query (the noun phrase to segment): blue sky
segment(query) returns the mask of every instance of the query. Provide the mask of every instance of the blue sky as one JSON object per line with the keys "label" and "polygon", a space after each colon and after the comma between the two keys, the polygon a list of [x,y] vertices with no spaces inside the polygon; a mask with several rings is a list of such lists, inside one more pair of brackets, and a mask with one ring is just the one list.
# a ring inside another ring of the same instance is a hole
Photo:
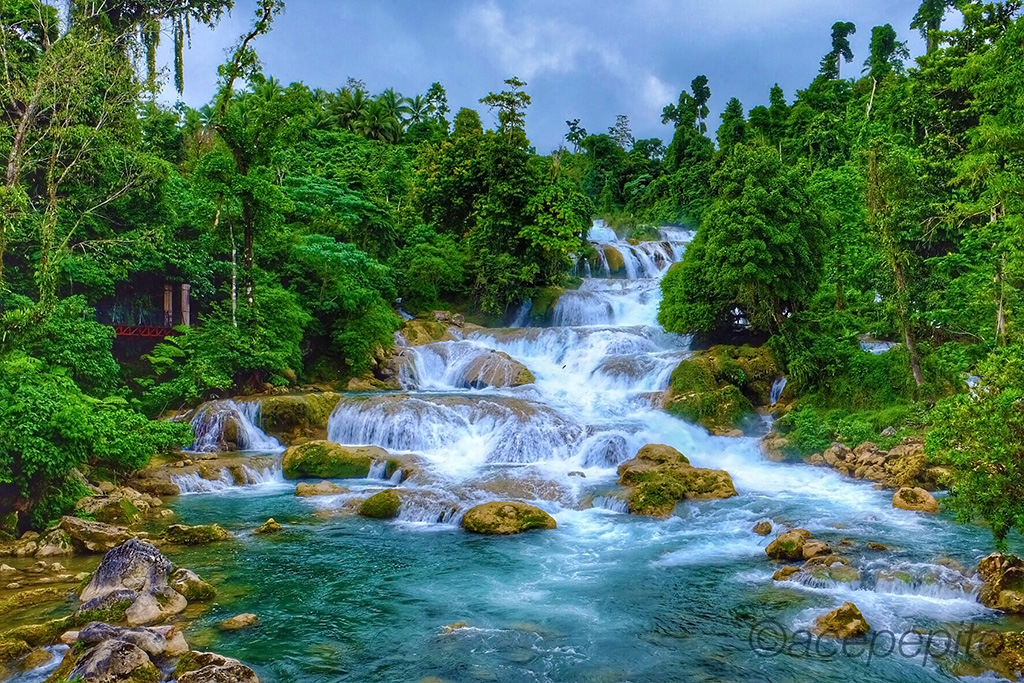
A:
{"label": "blue sky", "polygon": [[[815,76],[821,56],[830,50],[830,27],[836,20],[853,21],[859,30],[852,40],[856,60],[843,68],[848,75],[859,74],[873,26],[891,22],[914,56],[923,51],[923,41],[908,26],[920,2],[899,0],[565,0],[289,0],[273,31],[255,44],[267,74],[286,82],[298,81],[331,91],[343,87],[348,76],[364,79],[373,94],[391,86],[405,95],[423,94],[434,80],[445,84],[453,111],[464,106],[480,109],[486,125],[493,120],[477,101],[489,92],[502,89],[504,79],[515,74],[527,82],[533,101],[527,116],[527,133],[543,154],[560,145],[567,119],[579,118],[590,133],[605,131],[620,113],[630,117],[635,137],[671,138],[671,131],[660,123],[660,113],[697,74],[707,74],[712,91],[712,129],[729,97],[739,97],[747,109],[767,102],[769,88],[777,81],[790,99]],[[237,0],[235,11],[214,31],[194,30],[192,49],[186,56],[185,102],[198,107],[214,95],[217,64],[224,60],[226,49],[250,23],[255,0]]]}

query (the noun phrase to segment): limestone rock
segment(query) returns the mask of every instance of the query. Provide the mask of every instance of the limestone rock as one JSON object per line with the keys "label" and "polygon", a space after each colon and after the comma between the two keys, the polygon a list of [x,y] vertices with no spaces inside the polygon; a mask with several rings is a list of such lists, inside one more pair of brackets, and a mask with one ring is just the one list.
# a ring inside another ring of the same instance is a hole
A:
{"label": "limestone rock", "polygon": [[978,574],[984,583],[979,592],[979,601],[987,607],[1011,613],[1024,613],[1024,560],[1013,555],[994,553],[981,560],[978,567]]}
{"label": "limestone rock", "polygon": [[338,495],[348,493],[349,489],[337,485],[332,482],[326,481],[321,482],[314,484],[303,482],[298,483],[294,494],[298,497],[309,497],[333,495]]}
{"label": "limestone rock", "polygon": [[150,592],[141,593],[126,611],[125,616],[129,626],[142,626],[164,622],[187,609],[188,603],[185,597],[173,589],[167,587]]}
{"label": "limestone rock", "polygon": [[870,626],[864,618],[859,609],[853,603],[845,602],[842,606],[817,619],[813,630],[816,635],[842,640],[866,635],[870,630]]}
{"label": "limestone rock", "polygon": [[305,477],[322,478],[362,478],[368,476],[371,465],[374,461],[387,460],[389,456],[387,450],[374,446],[343,446],[327,441],[314,441],[288,448],[284,455],[282,463],[285,476],[292,479]]}
{"label": "limestone rock", "polygon": [[215,598],[216,592],[212,585],[204,581],[191,570],[184,568],[178,568],[171,576],[169,582],[170,587],[182,595],[190,602],[202,602]]}
{"label": "limestone rock", "polygon": [[188,526],[179,524],[169,526],[165,532],[164,537],[168,542],[179,545],[204,545],[229,539],[232,535],[217,524],[209,525]]}
{"label": "limestone rock", "polygon": [[40,558],[63,556],[69,556],[74,554],[74,546],[71,536],[63,529],[57,528],[48,532],[40,538],[38,550],[35,553],[35,557]]}
{"label": "limestone rock", "polygon": [[737,495],[729,473],[719,470],[693,468],[683,454],[670,446],[662,445],[649,445],[642,448],[633,459],[618,466],[619,484],[630,488],[627,502],[631,513],[649,515],[665,518],[671,515],[677,503],[686,500],[705,500],[727,498]]}
{"label": "limestone rock", "polygon": [[767,546],[765,551],[768,556],[777,560],[804,560],[804,545],[813,537],[810,531],[800,528],[790,530],[780,535]]}
{"label": "limestone rock", "polygon": [[221,621],[217,625],[218,629],[224,631],[235,631],[251,627],[255,625],[259,622],[259,618],[255,614],[247,613],[243,613]]}
{"label": "limestone rock", "polygon": [[108,640],[98,644],[83,655],[72,670],[69,680],[79,678],[86,683],[111,683],[122,681],[133,683],[155,683],[160,680],[159,672],[143,649],[128,642],[117,640]]}
{"label": "limestone rock", "polygon": [[465,530],[476,533],[494,535],[505,535],[514,534],[533,529],[556,529],[556,521],[546,512],[534,506],[517,502],[492,502],[476,506],[467,511],[463,517],[462,526]]}
{"label": "limestone rock", "polygon": [[88,602],[118,591],[127,591],[136,593],[157,591],[167,586],[172,567],[171,562],[155,547],[147,542],[131,539],[106,554],[90,582],[80,595],[81,602]]}
{"label": "limestone rock", "polygon": [[260,427],[268,434],[292,444],[301,439],[326,439],[329,417],[341,398],[340,394],[333,392],[294,394],[279,396],[268,396],[260,399]]}
{"label": "limestone rock", "polygon": [[533,383],[536,379],[526,366],[512,358],[507,353],[496,351],[491,351],[481,355],[468,364],[462,376],[462,380],[467,388],[478,388],[495,387],[499,388],[510,387],[515,387]]}
{"label": "limestone rock", "polygon": [[386,489],[375,494],[362,502],[358,512],[361,516],[378,519],[392,519],[397,517],[401,502],[399,495],[394,491],[390,489]]}
{"label": "limestone rock", "polygon": [[894,495],[892,504],[894,508],[936,514],[940,512],[940,508],[939,504],[933,496],[924,489],[904,487],[897,490]]}
{"label": "limestone rock", "polygon": [[766,536],[771,533],[773,528],[771,522],[764,520],[757,523],[753,528],[754,533],[760,536]]}
{"label": "limestone rock", "polygon": [[93,647],[105,641],[118,640],[130,643],[141,649],[151,657],[178,656],[189,649],[178,629],[169,626],[160,628],[132,627],[126,628],[98,622],[91,622],[78,632],[76,641]]}
{"label": "limestone rock", "polygon": [[281,531],[283,527],[272,518],[269,518],[266,522],[254,530],[254,534],[269,534]]}
{"label": "limestone rock", "polygon": [[83,520],[76,517],[64,516],[58,526],[69,535],[75,548],[82,552],[97,553],[104,553],[134,537],[127,529],[98,522]]}
{"label": "limestone rock", "polygon": [[227,658],[217,654],[201,652],[192,652],[189,657],[187,671],[181,672],[178,678],[178,683],[259,683],[259,679],[253,670],[237,660]]}

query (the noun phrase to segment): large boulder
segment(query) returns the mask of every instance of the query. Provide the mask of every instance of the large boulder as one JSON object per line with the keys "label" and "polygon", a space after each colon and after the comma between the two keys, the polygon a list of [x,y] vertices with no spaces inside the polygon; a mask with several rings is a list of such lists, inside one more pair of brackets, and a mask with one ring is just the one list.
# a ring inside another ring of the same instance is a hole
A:
{"label": "large boulder", "polygon": [[59,527],[69,535],[75,548],[81,552],[96,553],[105,553],[128,540],[133,538],[133,534],[124,528],[98,522],[88,521],[76,517],[66,516],[61,519]]}
{"label": "large boulder", "polygon": [[84,604],[116,592],[127,591],[134,594],[155,592],[168,586],[168,580],[172,570],[172,563],[154,546],[148,542],[130,539],[107,553],[104,557],[89,583],[82,591],[80,598]]}
{"label": "large boulder", "polygon": [[171,626],[157,628],[139,627],[121,627],[99,622],[91,622],[79,631],[76,642],[91,646],[95,646],[107,641],[118,640],[130,643],[141,649],[151,657],[170,657],[179,656],[189,649],[186,641],[178,629]]}
{"label": "large boulder", "polygon": [[981,560],[978,567],[978,574],[984,583],[979,592],[979,601],[987,607],[1011,613],[1024,613],[1024,560],[1013,555],[994,553]]}
{"label": "large boulder", "polygon": [[627,500],[630,513],[666,518],[671,515],[678,503],[685,500],[705,500],[729,498],[738,495],[728,473],[724,471],[698,468],[693,467],[685,456],[674,448],[664,445],[649,445],[642,448],[633,459],[618,466],[619,484],[630,488]]}
{"label": "large boulder", "polygon": [[774,539],[766,548],[765,553],[773,559],[787,561],[804,560],[804,547],[813,537],[811,532],[805,529],[797,528],[784,532]]}
{"label": "large boulder", "polygon": [[904,487],[896,491],[893,497],[892,504],[894,508],[936,514],[940,512],[940,508],[939,504],[933,496],[927,491],[921,488],[916,488]]}
{"label": "large boulder", "polygon": [[254,671],[237,660],[224,657],[213,653],[197,652],[191,652],[183,666],[179,666],[177,683],[259,683],[259,679]]}
{"label": "large boulder", "polygon": [[295,395],[269,396],[260,399],[260,427],[268,434],[288,443],[295,443],[300,440],[326,439],[329,417],[341,398],[340,394],[332,392]]}
{"label": "large boulder", "polygon": [[467,365],[462,378],[467,388],[506,387],[515,387],[533,383],[535,378],[528,368],[505,353],[497,351],[490,351],[479,356]]}
{"label": "large boulder", "polygon": [[309,497],[338,495],[348,493],[349,489],[339,486],[332,482],[326,481],[322,481],[314,484],[312,483],[301,482],[296,485],[295,496],[300,497]]}
{"label": "large boulder", "polygon": [[64,529],[57,528],[45,533],[39,540],[37,550],[34,557],[43,558],[73,555],[75,551],[73,541],[71,537]]}
{"label": "large boulder", "polygon": [[160,673],[143,649],[129,642],[118,640],[107,640],[98,644],[83,655],[72,670],[68,680],[79,680],[85,683],[114,683],[123,681],[127,683],[155,683],[160,680]]}
{"label": "large boulder", "polygon": [[362,516],[377,519],[392,519],[397,517],[402,500],[394,490],[388,489],[379,492],[371,496],[360,504],[358,514]]}
{"label": "large boulder", "polygon": [[282,463],[285,477],[294,479],[307,477],[314,478],[362,478],[368,475],[373,462],[389,459],[388,451],[375,446],[343,446],[327,441],[313,441],[308,443],[290,447],[285,452]]}
{"label": "large boulder", "polygon": [[842,640],[863,636],[870,632],[870,626],[854,603],[845,602],[842,606],[817,619],[813,631],[817,635]]}
{"label": "large boulder", "polygon": [[463,515],[462,526],[465,530],[475,533],[493,535],[507,535],[520,533],[532,529],[554,529],[557,525],[555,520],[546,512],[534,506],[517,502],[492,502],[473,507]]}
{"label": "large boulder", "polygon": [[245,613],[220,621],[217,625],[218,629],[222,631],[235,631],[249,628],[258,624],[259,620],[257,615],[249,613]]}
{"label": "large boulder", "polygon": [[769,406],[772,384],[782,374],[767,348],[715,346],[707,350],[696,352],[689,358],[681,362],[672,373],[670,386],[663,399],[663,406],[668,412],[703,426],[714,434],[725,434],[749,425],[756,406]]}
{"label": "large boulder", "polygon": [[164,535],[165,540],[173,544],[190,546],[203,545],[226,540],[231,538],[231,534],[217,524],[190,526],[178,524],[167,528]]}

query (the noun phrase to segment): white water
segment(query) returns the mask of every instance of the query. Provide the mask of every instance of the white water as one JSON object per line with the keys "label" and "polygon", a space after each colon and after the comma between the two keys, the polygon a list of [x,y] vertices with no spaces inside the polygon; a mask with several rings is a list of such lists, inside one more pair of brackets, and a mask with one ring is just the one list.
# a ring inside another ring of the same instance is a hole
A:
{"label": "white water", "polygon": [[[764,459],[755,440],[718,437],[656,409],[674,368],[689,354],[689,338],[665,333],[656,323],[660,294],[659,282],[671,261],[680,259],[690,232],[666,230],[663,242],[629,245],[601,225],[590,231],[599,254],[612,247],[625,257],[625,279],[588,278],[577,292],[565,292],[554,308],[551,327],[479,331],[463,341],[429,344],[416,350],[405,393],[343,399],[330,420],[329,439],[348,445],[377,445],[397,453],[414,453],[426,463],[428,484],[406,483],[401,486],[424,486],[430,495],[403,504],[399,519],[406,522],[455,524],[473,503],[503,498],[480,482],[482,477],[499,476],[525,483],[519,497],[547,509],[578,544],[600,555],[608,543],[664,549],[656,567],[709,566],[741,558],[764,559],[765,569],[756,582],[769,585],[774,568],[764,555],[765,540],[749,532],[759,519],[784,517],[787,522],[826,537],[841,532],[886,541],[931,538],[919,548],[910,581],[885,577],[906,570],[907,559],[880,561],[862,568],[862,580],[854,585],[827,582],[817,585],[784,583],[829,596],[837,606],[847,599],[855,600],[872,624],[909,624],[916,618],[964,618],[988,614],[976,601],[975,588],[965,577],[929,564],[951,538],[946,522],[892,509],[888,494],[824,468],[777,464]],[[730,471],[740,498],[681,506],[675,519],[624,525],[626,506],[619,496],[595,493],[595,488],[614,486],[617,467],[648,443],[669,443],[686,454],[694,465]],[[513,389],[467,389],[461,378],[466,363],[494,349],[505,353],[532,370],[536,383]],[[772,390],[776,401],[786,384],[781,377]],[[595,275],[606,260],[599,256]]]}
{"label": "white water", "polygon": [[282,469],[279,465],[258,469],[242,464],[241,471],[245,481],[237,482],[227,467],[222,468],[217,479],[212,480],[204,478],[197,473],[178,475],[172,475],[171,480],[179,489],[183,495],[198,493],[208,493],[227,490],[237,487],[248,487],[265,485],[269,484],[280,485],[285,482]]}
{"label": "white water", "polygon": [[192,452],[218,452],[222,450],[224,429],[228,422],[234,422],[237,426],[237,446],[239,451],[251,451],[272,452],[285,450],[279,441],[263,432],[258,426],[260,405],[258,401],[246,401],[222,400],[208,402],[197,410],[191,421],[197,441],[188,449]]}

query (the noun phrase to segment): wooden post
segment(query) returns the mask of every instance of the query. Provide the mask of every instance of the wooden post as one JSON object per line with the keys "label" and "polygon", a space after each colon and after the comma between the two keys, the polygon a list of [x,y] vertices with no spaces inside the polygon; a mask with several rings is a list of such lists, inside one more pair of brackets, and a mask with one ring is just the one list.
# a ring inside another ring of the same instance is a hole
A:
{"label": "wooden post", "polygon": [[181,308],[182,324],[187,327],[190,326],[191,315],[190,294],[190,284],[183,283],[181,286]]}
{"label": "wooden post", "polygon": [[163,305],[164,315],[165,327],[172,327],[174,318],[173,313],[173,284],[164,284],[164,291]]}

